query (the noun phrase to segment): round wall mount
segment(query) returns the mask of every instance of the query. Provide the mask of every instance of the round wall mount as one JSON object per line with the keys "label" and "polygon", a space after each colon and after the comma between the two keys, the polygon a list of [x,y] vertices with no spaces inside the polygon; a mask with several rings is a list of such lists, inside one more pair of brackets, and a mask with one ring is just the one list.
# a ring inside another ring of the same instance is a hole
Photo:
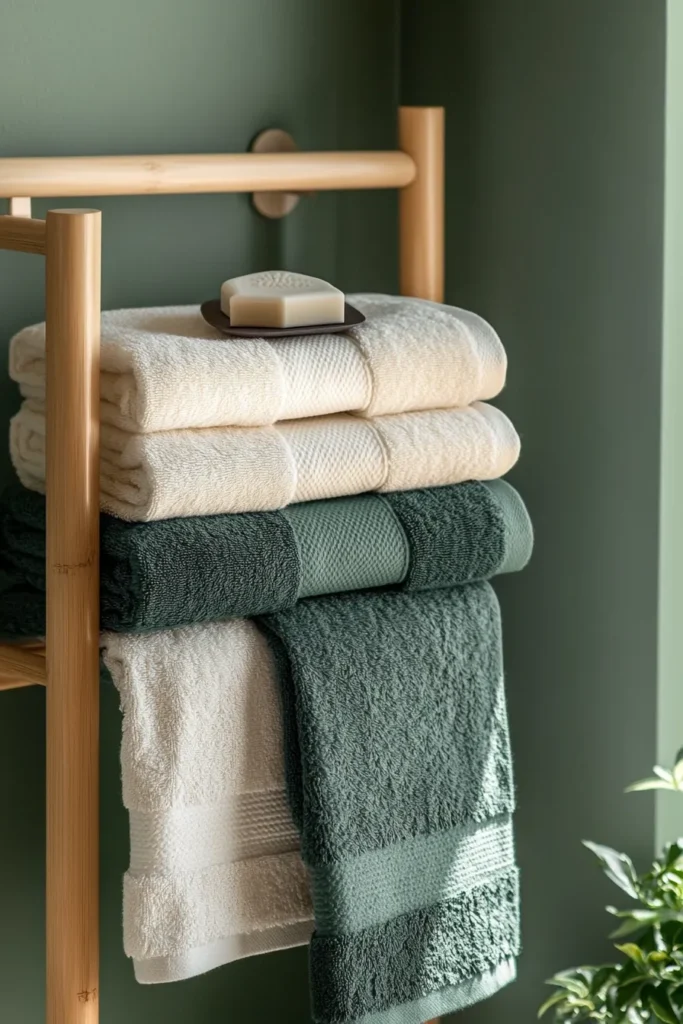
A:
{"label": "round wall mount", "polygon": [[[298,204],[300,197],[299,193],[277,192],[256,192],[252,194],[253,202],[257,211],[267,218],[274,219],[282,218],[291,212]],[[296,143],[290,134],[281,129],[274,128],[264,130],[257,135],[250,148],[253,153],[274,153],[293,152],[298,150]]]}

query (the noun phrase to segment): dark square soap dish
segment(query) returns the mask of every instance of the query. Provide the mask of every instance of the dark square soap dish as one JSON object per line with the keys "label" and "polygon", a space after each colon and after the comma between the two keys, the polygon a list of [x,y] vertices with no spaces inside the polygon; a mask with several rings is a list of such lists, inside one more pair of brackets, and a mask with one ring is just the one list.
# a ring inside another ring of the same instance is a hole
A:
{"label": "dark square soap dish", "polygon": [[285,328],[272,328],[253,326],[231,327],[230,318],[221,310],[220,299],[205,301],[201,306],[201,313],[207,323],[224,334],[235,338],[266,339],[271,339],[301,335],[316,335],[341,332],[349,327],[363,323],[367,317],[348,303],[345,303],[345,317],[344,322]]}

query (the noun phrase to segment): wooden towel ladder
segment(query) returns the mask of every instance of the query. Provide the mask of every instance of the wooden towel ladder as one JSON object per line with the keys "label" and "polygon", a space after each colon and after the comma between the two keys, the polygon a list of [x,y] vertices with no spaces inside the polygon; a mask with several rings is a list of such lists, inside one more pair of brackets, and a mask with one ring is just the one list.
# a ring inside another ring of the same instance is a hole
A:
{"label": "wooden towel ladder", "polygon": [[99,1013],[99,349],[101,248],[101,214],[97,211],[60,209],[48,212],[46,220],[31,219],[31,198],[84,196],[396,188],[400,189],[400,293],[442,302],[444,270],[444,110],[438,107],[403,107],[399,109],[399,150],[384,152],[269,153],[0,159],[0,198],[9,199],[9,215],[0,216],[0,249],[43,255],[46,261],[46,368],[47,622],[45,646],[0,644],[0,690],[35,685],[46,685],[46,801],[47,837],[46,860],[46,1024],[98,1024]]}

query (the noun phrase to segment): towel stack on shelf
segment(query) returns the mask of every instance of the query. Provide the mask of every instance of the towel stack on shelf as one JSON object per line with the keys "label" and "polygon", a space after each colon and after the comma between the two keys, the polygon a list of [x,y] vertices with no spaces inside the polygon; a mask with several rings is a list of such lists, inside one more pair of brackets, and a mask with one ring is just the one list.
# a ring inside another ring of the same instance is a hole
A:
{"label": "towel stack on shelf", "polygon": [[[124,882],[124,941],[140,982],[177,981],[238,958],[305,942],[310,935],[313,1018],[321,1024],[414,1024],[486,997],[512,979],[519,942],[517,881],[511,827],[513,800],[497,602],[486,579],[522,568],[531,554],[532,528],[520,495],[500,478],[519,457],[519,438],[506,416],[488,403],[505,385],[506,354],[494,330],[474,313],[418,300],[364,294],[349,298],[368,320],[342,334],[238,341],[218,336],[194,307],[117,311],[102,316],[101,596],[104,662],[121,694],[123,795],[131,823],[131,863]],[[0,504],[0,633],[14,637],[39,636],[44,629],[45,331],[42,324],[22,331],[11,342],[10,371],[25,399],[11,426],[11,455],[23,487],[9,490]]]}

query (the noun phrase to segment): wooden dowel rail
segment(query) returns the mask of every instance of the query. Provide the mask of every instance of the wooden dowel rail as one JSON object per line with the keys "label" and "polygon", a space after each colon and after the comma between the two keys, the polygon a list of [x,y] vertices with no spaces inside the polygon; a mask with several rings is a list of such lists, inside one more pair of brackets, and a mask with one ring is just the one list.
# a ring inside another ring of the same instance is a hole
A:
{"label": "wooden dowel rail", "polygon": [[3,215],[0,218],[0,249],[44,255],[46,251],[46,222],[43,220]]}
{"label": "wooden dowel rail", "polygon": [[261,153],[34,158],[0,158],[0,197],[8,198],[21,193],[34,197],[243,192],[258,191],[308,191],[312,190],[402,188],[415,178],[415,167],[411,156],[399,151]]}
{"label": "wooden dowel rail", "polygon": [[28,650],[22,647],[3,643],[0,647],[0,690],[12,689],[26,686],[46,684],[46,666],[45,657],[36,650]]}

